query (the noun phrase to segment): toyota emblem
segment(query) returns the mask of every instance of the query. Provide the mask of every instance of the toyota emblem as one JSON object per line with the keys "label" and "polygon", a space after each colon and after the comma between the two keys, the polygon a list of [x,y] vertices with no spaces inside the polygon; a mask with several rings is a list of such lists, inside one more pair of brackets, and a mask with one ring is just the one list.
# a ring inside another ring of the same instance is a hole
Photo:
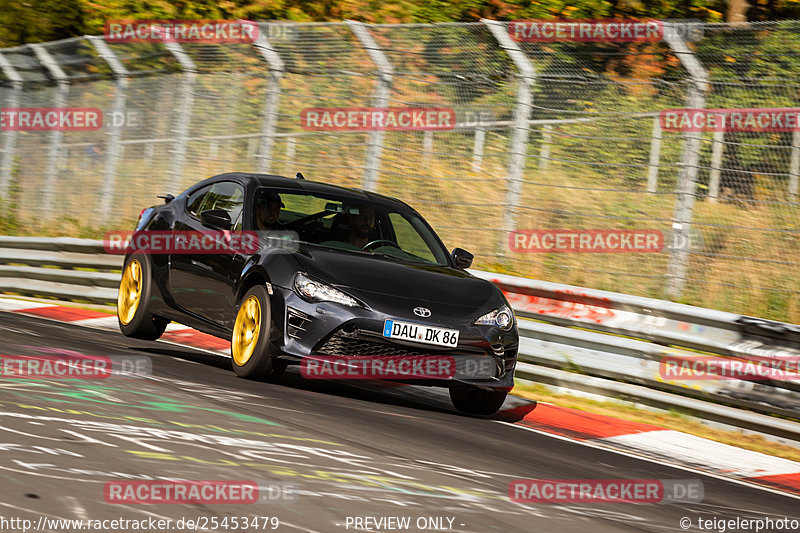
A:
{"label": "toyota emblem", "polygon": [[415,314],[420,317],[425,318],[429,317],[431,316],[431,312],[428,308],[424,307],[417,307],[413,309],[414,314]]}

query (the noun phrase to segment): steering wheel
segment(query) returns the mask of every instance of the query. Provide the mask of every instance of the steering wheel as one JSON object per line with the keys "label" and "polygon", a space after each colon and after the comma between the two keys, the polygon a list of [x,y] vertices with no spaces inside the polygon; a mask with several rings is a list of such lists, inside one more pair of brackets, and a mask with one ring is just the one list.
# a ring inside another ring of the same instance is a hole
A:
{"label": "steering wheel", "polygon": [[362,247],[362,250],[367,250],[372,246],[379,243],[384,243],[402,250],[402,248],[396,243],[392,241],[384,239],[378,239],[372,241],[368,243]]}

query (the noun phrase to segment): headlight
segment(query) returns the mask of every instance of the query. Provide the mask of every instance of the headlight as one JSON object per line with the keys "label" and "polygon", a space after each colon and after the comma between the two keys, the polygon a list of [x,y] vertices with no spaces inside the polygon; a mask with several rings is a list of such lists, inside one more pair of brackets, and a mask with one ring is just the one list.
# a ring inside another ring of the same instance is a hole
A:
{"label": "headlight", "polygon": [[474,323],[476,325],[486,325],[495,326],[507,331],[511,329],[514,323],[514,318],[512,312],[507,305],[504,305],[478,318]]}
{"label": "headlight", "polygon": [[301,273],[295,277],[294,284],[295,289],[299,296],[309,301],[316,302],[325,301],[334,302],[353,307],[359,307],[360,303],[355,299],[341,291],[321,282],[314,280]]}

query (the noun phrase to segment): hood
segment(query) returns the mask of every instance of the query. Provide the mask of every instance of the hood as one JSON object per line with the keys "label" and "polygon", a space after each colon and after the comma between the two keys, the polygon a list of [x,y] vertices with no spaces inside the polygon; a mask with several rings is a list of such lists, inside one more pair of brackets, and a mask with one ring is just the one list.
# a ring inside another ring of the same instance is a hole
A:
{"label": "hood", "polygon": [[505,303],[499,289],[490,282],[476,277],[462,270],[446,266],[406,263],[379,256],[371,256],[313,247],[302,246],[300,251],[294,254],[302,269],[311,276],[339,288],[371,305],[375,301],[386,302],[386,295],[410,304],[417,301],[416,305],[435,304],[439,307],[460,308],[471,311]]}

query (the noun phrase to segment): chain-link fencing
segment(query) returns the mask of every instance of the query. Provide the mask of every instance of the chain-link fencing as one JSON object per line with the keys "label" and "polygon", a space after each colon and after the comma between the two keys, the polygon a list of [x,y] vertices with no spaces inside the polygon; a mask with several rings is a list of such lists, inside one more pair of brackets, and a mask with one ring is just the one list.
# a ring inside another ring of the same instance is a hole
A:
{"label": "chain-link fencing", "polygon": [[[5,200],[0,221],[22,233],[97,235],[107,229],[128,227],[157,194],[176,193],[202,178],[226,171],[267,172],[290,176],[300,170],[308,179],[372,190],[407,201],[432,223],[449,247],[463,246],[476,254],[476,267],[546,280],[677,301],[770,318],[800,322],[800,205],[797,198],[800,169],[800,134],[796,131],[672,131],[663,127],[662,110],[686,108],[728,109],[797,107],[800,94],[800,22],[665,25],[664,39],[645,42],[527,42],[515,38],[510,24],[487,21],[479,23],[368,25],[357,23],[263,23],[256,43],[106,43],[102,38],[87,37],[0,50],[0,107],[81,107],[102,109],[104,126],[96,131],[0,131],[0,195]],[[659,253],[532,253],[511,246],[510,232],[530,229],[575,230],[604,229],[660,230],[665,244]],[[341,131],[305,128],[301,118],[305,108],[453,108],[456,127],[442,131]]]}

